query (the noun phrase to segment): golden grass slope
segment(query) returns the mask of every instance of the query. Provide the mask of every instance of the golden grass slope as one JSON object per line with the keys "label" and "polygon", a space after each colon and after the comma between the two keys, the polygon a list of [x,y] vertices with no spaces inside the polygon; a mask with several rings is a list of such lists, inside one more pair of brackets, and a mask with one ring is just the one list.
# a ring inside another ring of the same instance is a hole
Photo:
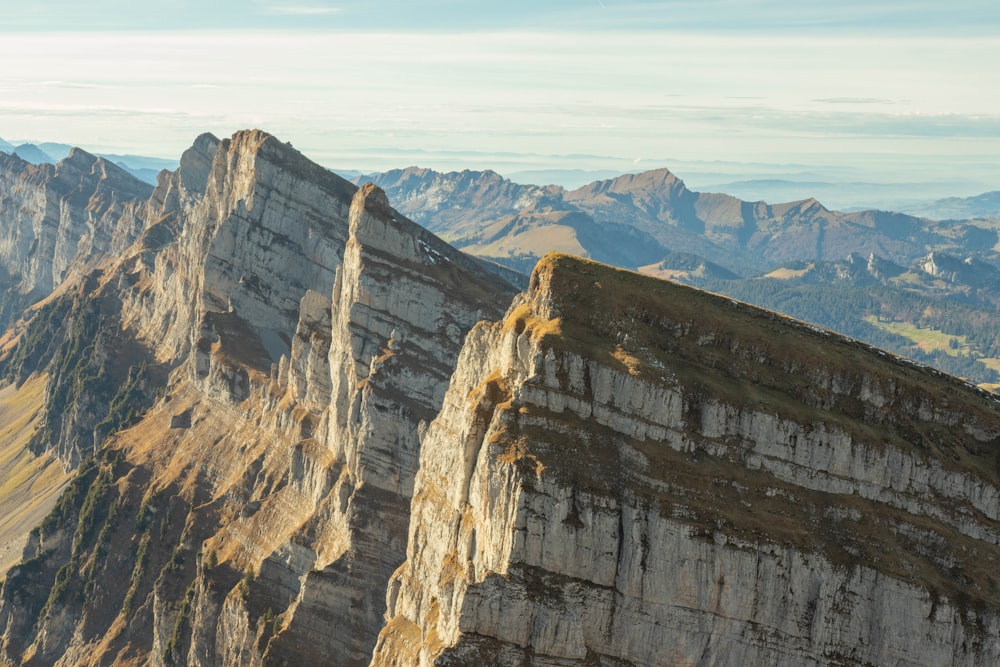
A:
{"label": "golden grass slope", "polygon": [[28,443],[39,422],[41,416],[46,382],[46,376],[33,376],[19,388],[11,384],[0,389],[0,579],[20,558],[29,531],[41,522],[54,505],[60,492],[70,477],[58,461],[49,455],[38,457],[28,450]]}

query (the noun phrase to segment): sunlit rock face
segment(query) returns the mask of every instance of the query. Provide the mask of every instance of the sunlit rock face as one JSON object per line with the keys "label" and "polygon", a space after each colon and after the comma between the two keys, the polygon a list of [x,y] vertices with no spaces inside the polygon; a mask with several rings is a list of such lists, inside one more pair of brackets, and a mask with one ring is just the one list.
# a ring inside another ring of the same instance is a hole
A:
{"label": "sunlit rock face", "polygon": [[[479,320],[499,318],[516,290],[485,265],[457,251],[394,211],[377,187],[356,188],[265,133],[252,130],[223,141],[204,134],[184,155],[177,173],[162,173],[157,188],[138,209],[150,222],[129,247],[102,267],[102,278],[77,295],[107,298],[115,326],[138,340],[151,363],[169,373],[155,403],[138,423],[112,437],[87,470],[86,484],[101,491],[70,503],[28,547],[39,573],[6,588],[0,613],[5,657],[14,663],[75,664],[137,660],[154,664],[367,664],[384,619],[386,582],[405,557],[410,501],[423,426],[437,413],[466,332]],[[80,536],[79,512],[115,508],[105,531]],[[86,590],[103,577],[113,581],[94,603],[51,590]],[[109,575],[120,569],[133,572],[131,579]],[[84,557],[91,565],[69,576]]]}
{"label": "sunlit rock face", "polygon": [[478,326],[467,339],[442,410],[424,439],[414,494],[407,559],[388,586],[388,616],[372,664],[625,665],[694,664],[991,664],[1000,657],[994,565],[1000,557],[996,438],[1000,424],[995,399],[959,382],[827,333],[739,303],[557,255],[538,265],[530,289],[498,324]]}

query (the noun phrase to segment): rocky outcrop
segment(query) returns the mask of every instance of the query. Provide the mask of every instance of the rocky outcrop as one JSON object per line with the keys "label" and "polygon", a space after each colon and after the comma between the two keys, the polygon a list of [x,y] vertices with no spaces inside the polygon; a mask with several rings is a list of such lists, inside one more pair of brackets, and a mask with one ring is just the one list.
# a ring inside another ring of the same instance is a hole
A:
{"label": "rocky outcrop", "polygon": [[347,236],[347,210],[355,188],[266,133],[251,130],[222,141],[203,134],[182,157],[178,171],[163,174],[147,205],[149,218],[155,222],[145,233],[129,270],[135,285],[125,297],[129,321],[144,339],[156,341],[163,356],[188,359],[208,377],[208,369],[223,356],[265,373],[289,348],[298,323],[300,300],[307,289],[329,295]]}
{"label": "rocky outcrop", "polygon": [[[0,154],[0,218],[4,223],[0,229],[0,267],[7,276],[5,289],[25,297],[16,301],[21,308],[48,294],[74,272],[76,276],[81,276],[111,255],[121,252],[133,242],[144,226],[138,203],[149,196],[151,188],[110,162],[75,148],[67,158],[55,165],[47,164],[32,165],[15,156]],[[11,309],[10,315],[17,317],[21,311]]]}
{"label": "rocky outcrop", "polygon": [[963,259],[938,252],[933,252],[915,262],[915,268],[930,277],[955,285],[966,286],[973,289],[981,289],[988,290],[992,295],[1000,284],[1000,269],[993,265],[973,257],[967,257]]}
{"label": "rocky outcrop", "polygon": [[[481,318],[497,319],[516,290],[486,268],[395,212],[374,185],[359,190],[265,133],[252,131],[222,141],[205,134],[186,152],[176,173],[163,173],[143,212],[151,222],[136,243],[103,270],[99,283],[118,296],[116,326],[153,351],[153,362],[172,372],[159,401],[107,442],[74,489],[103,481],[98,492],[69,496],[26,550],[29,569],[16,569],[0,603],[0,628],[4,658],[24,664],[78,664],[138,660],[152,664],[367,664],[383,620],[387,578],[403,562],[421,429],[437,412],[465,333]],[[82,594],[113,569],[133,572],[131,579],[102,592],[99,609]],[[331,634],[330,623],[346,630]]]}
{"label": "rocky outcrop", "polygon": [[414,493],[407,559],[388,586],[388,616],[372,664],[619,665],[698,664],[991,664],[1000,659],[1000,603],[993,565],[1000,557],[1000,480],[996,466],[1000,417],[995,398],[950,378],[820,330],[732,301],[560,255],[541,262],[528,291],[498,324],[477,326],[462,352],[442,410],[425,435]]}
{"label": "rocky outcrop", "polygon": [[[291,471],[290,484],[322,491],[339,502],[316,530],[315,540],[291,543],[281,551],[305,548],[317,552],[311,569],[303,575],[300,596],[283,632],[273,641],[269,654],[276,660],[301,661],[304,645],[317,663],[336,655],[340,664],[367,664],[384,614],[384,589],[390,575],[403,562],[409,517],[408,511],[420,447],[420,430],[438,411],[465,333],[479,320],[497,315],[512,293],[478,265],[391,209],[382,191],[368,183],[356,194],[350,210],[350,235],[333,293],[331,341],[328,357],[329,379],[328,411],[321,414],[315,437],[325,444],[326,463],[314,459],[303,450],[303,468]],[[317,468],[325,465],[332,489],[313,486]],[[302,395],[322,395],[323,379],[308,383]],[[344,632],[330,633],[315,625],[318,618]],[[336,544],[334,549],[317,548],[317,543]],[[316,505],[322,505],[327,496],[318,496]]]}

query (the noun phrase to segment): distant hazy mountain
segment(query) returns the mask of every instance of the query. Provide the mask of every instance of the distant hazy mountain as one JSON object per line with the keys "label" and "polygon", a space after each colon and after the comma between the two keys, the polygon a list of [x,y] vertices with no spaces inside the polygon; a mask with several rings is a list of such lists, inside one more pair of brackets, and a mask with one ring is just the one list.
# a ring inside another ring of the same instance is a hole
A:
{"label": "distant hazy mountain", "polygon": [[[521,185],[490,171],[439,172],[414,167],[364,177],[382,187],[400,210],[465,250],[523,268],[549,250],[560,250],[635,268],[658,262],[669,252],[688,253],[707,258],[730,271],[750,275],[793,261],[838,259],[854,253],[879,255],[906,266],[932,249],[964,254],[974,251],[989,251],[998,242],[995,228],[969,225],[940,227],[930,221],[908,215],[878,211],[834,212],[813,198],[778,204],[745,201],[731,195],[694,192],[666,168],[597,181],[571,191],[557,185]],[[631,227],[641,235],[622,235],[623,227]],[[613,242],[616,261],[608,257],[608,244]]]}
{"label": "distant hazy mountain", "polygon": [[29,143],[25,143],[15,147],[13,150],[13,154],[18,156],[23,160],[32,164],[53,163],[57,161],[37,146]]}
{"label": "distant hazy mountain", "polygon": [[911,213],[938,220],[958,220],[1000,218],[1000,190],[988,192],[974,197],[950,197],[906,209]]}
{"label": "distant hazy mountain", "polygon": [[[128,154],[119,154],[97,153],[95,154],[109,160],[138,178],[154,186],[159,172],[165,169],[172,171],[178,167],[178,160]],[[72,149],[71,145],[50,142],[46,142],[38,145],[52,158],[53,163],[66,157]]]}
{"label": "distant hazy mountain", "polygon": [[622,171],[605,170],[558,169],[536,169],[508,173],[507,177],[515,181],[525,183],[550,183],[557,184],[569,189],[577,188],[597,180],[613,178],[621,175]]}
{"label": "distant hazy mountain", "polygon": [[41,142],[36,144],[43,152],[50,157],[53,163],[60,161],[69,155],[73,147],[72,145],[54,142]]}
{"label": "distant hazy mountain", "polygon": [[[949,181],[889,183],[877,182],[839,181],[821,180],[814,178],[752,178],[748,179],[707,181],[701,178],[696,181],[695,189],[704,192],[722,192],[750,201],[792,201],[810,197],[818,199],[831,208],[843,211],[853,211],[871,209],[898,211],[920,216],[924,215],[921,209],[929,200],[968,190],[968,183]],[[696,179],[688,179],[689,184]]]}
{"label": "distant hazy mountain", "polygon": [[[92,153],[115,164],[146,183],[155,185],[159,172],[165,169],[171,171],[178,167],[178,160],[128,154]],[[25,143],[15,146],[0,138],[0,151],[15,155],[32,164],[50,163],[55,164],[68,157],[74,146],[57,142]]]}

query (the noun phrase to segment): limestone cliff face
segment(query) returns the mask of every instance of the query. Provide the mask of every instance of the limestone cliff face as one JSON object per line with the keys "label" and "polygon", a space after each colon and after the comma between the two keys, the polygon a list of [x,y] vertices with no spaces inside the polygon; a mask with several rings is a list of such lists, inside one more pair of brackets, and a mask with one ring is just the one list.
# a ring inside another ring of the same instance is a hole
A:
{"label": "limestone cliff face", "polygon": [[[123,415],[115,415],[110,405],[117,396],[122,407],[133,399],[116,395],[123,384],[142,385],[152,396],[151,378],[137,374],[145,355],[120,328],[120,303],[115,289],[106,289],[99,276],[108,259],[126,251],[146,226],[145,201],[152,189],[115,165],[76,148],[58,164],[31,165],[15,157],[0,154],[0,323],[5,328],[23,316],[7,340],[21,336],[23,345],[0,363],[6,378],[22,384],[32,372],[44,373],[50,364],[62,370],[48,375],[43,423],[32,439],[31,448],[35,453],[52,452],[70,469],[91,453],[110,427],[120,426]],[[47,303],[28,312],[27,307],[44,298]],[[82,376],[94,380],[87,388],[79,381]]]}
{"label": "limestone cliff face", "polygon": [[[385,583],[404,558],[410,501],[420,445],[419,429],[437,413],[464,335],[476,321],[498,313],[512,292],[467,258],[391,209],[382,191],[368,184],[357,193],[350,209],[350,235],[333,293],[327,379],[314,371],[299,375],[317,377],[295,391],[314,403],[328,390],[327,409],[320,414],[312,438],[325,445],[321,448],[303,447],[290,477],[290,486],[308,494],[320,512],[308,522],[310,539],[294,538],[284,549],[309,554],[310,570],[301,573],[300,594],[287,613],[287,629],[274,639],[268,653],[276,660],[367,664],[383,617]],[[342,631],[329,632],[315,626],[316,618]],[[311,328],[322,330],[322,323],[313,318]],[[309,363],[313,369],[322,365],[313,357]],[[323,349],[313,338],[311,349]]]}
{"label": "limestone cliff face", "polygon": [[[17,664],[147,663],[156,665],[367,664],[384,618],[386,582],[405,557],[408,513],[423,426],[437,413],[464,336],[477,320],[499,318],[516,289],[396,212],[373,185],[358,190],[263,132],[243,132],[226,141],[200,136],[173,174],[165,174],[143,209],[151,222],[134,245],[103,270],[99,283],[119,296],[117,319],[170,375],[161,399],[140,418],[108,440],[46,524],[36,533],[0,601],[1,656]],[[99,600],[86,594],[100,587]]]}
{"label": "limestone cliff face", "polygon": [[355,187],[317,165],[268,134],[251,130],[222,141],[205,134],[183,155],[178,172],[163,174],[147,205],[147,215],[154,223],[146,233],[131,274],[145,278],[127,297],[131,321],[145,339],[155,340],[162,356],[183,358],[190,354],[192,363],[206,374],[214,359],[204,351],[217,343],[241,363],[266,372],[284,354],[288,355],[299,317],[300,300],[307,289],[329,295],[347,236],[347,212]]}
{"label": "limestone cliff face", "polygon": [[144,224],[138,204],[149,196],[151,188],[115,165],[79,149],[74,149],[67,158],[55,165],[47,164],[33,165],[15,156],[0,153],[0,267],[0,272],[5,278],[0,287],[13,293],[10,306],[5,310],[3,324],[20,315],[20,310],[48,294],[74,271],[78,277],[111,254],[118,253],[134,241]]}
{"label": "limestone cliff face", "polygon": [[407,559],[388,586],[388,616],[371,664],[622,665],[868,664],[981,665],[1000,661],[1000,600],[994,568],[1000,557],[1000,488],[996,464],[1000,416],[995,399],[966,385],[813,328],[738,303],[558,255],[539,264],[530,291],[516,302],[502,322],[476,327],[467,339],[442,408],[424,438],[414,492]]}

